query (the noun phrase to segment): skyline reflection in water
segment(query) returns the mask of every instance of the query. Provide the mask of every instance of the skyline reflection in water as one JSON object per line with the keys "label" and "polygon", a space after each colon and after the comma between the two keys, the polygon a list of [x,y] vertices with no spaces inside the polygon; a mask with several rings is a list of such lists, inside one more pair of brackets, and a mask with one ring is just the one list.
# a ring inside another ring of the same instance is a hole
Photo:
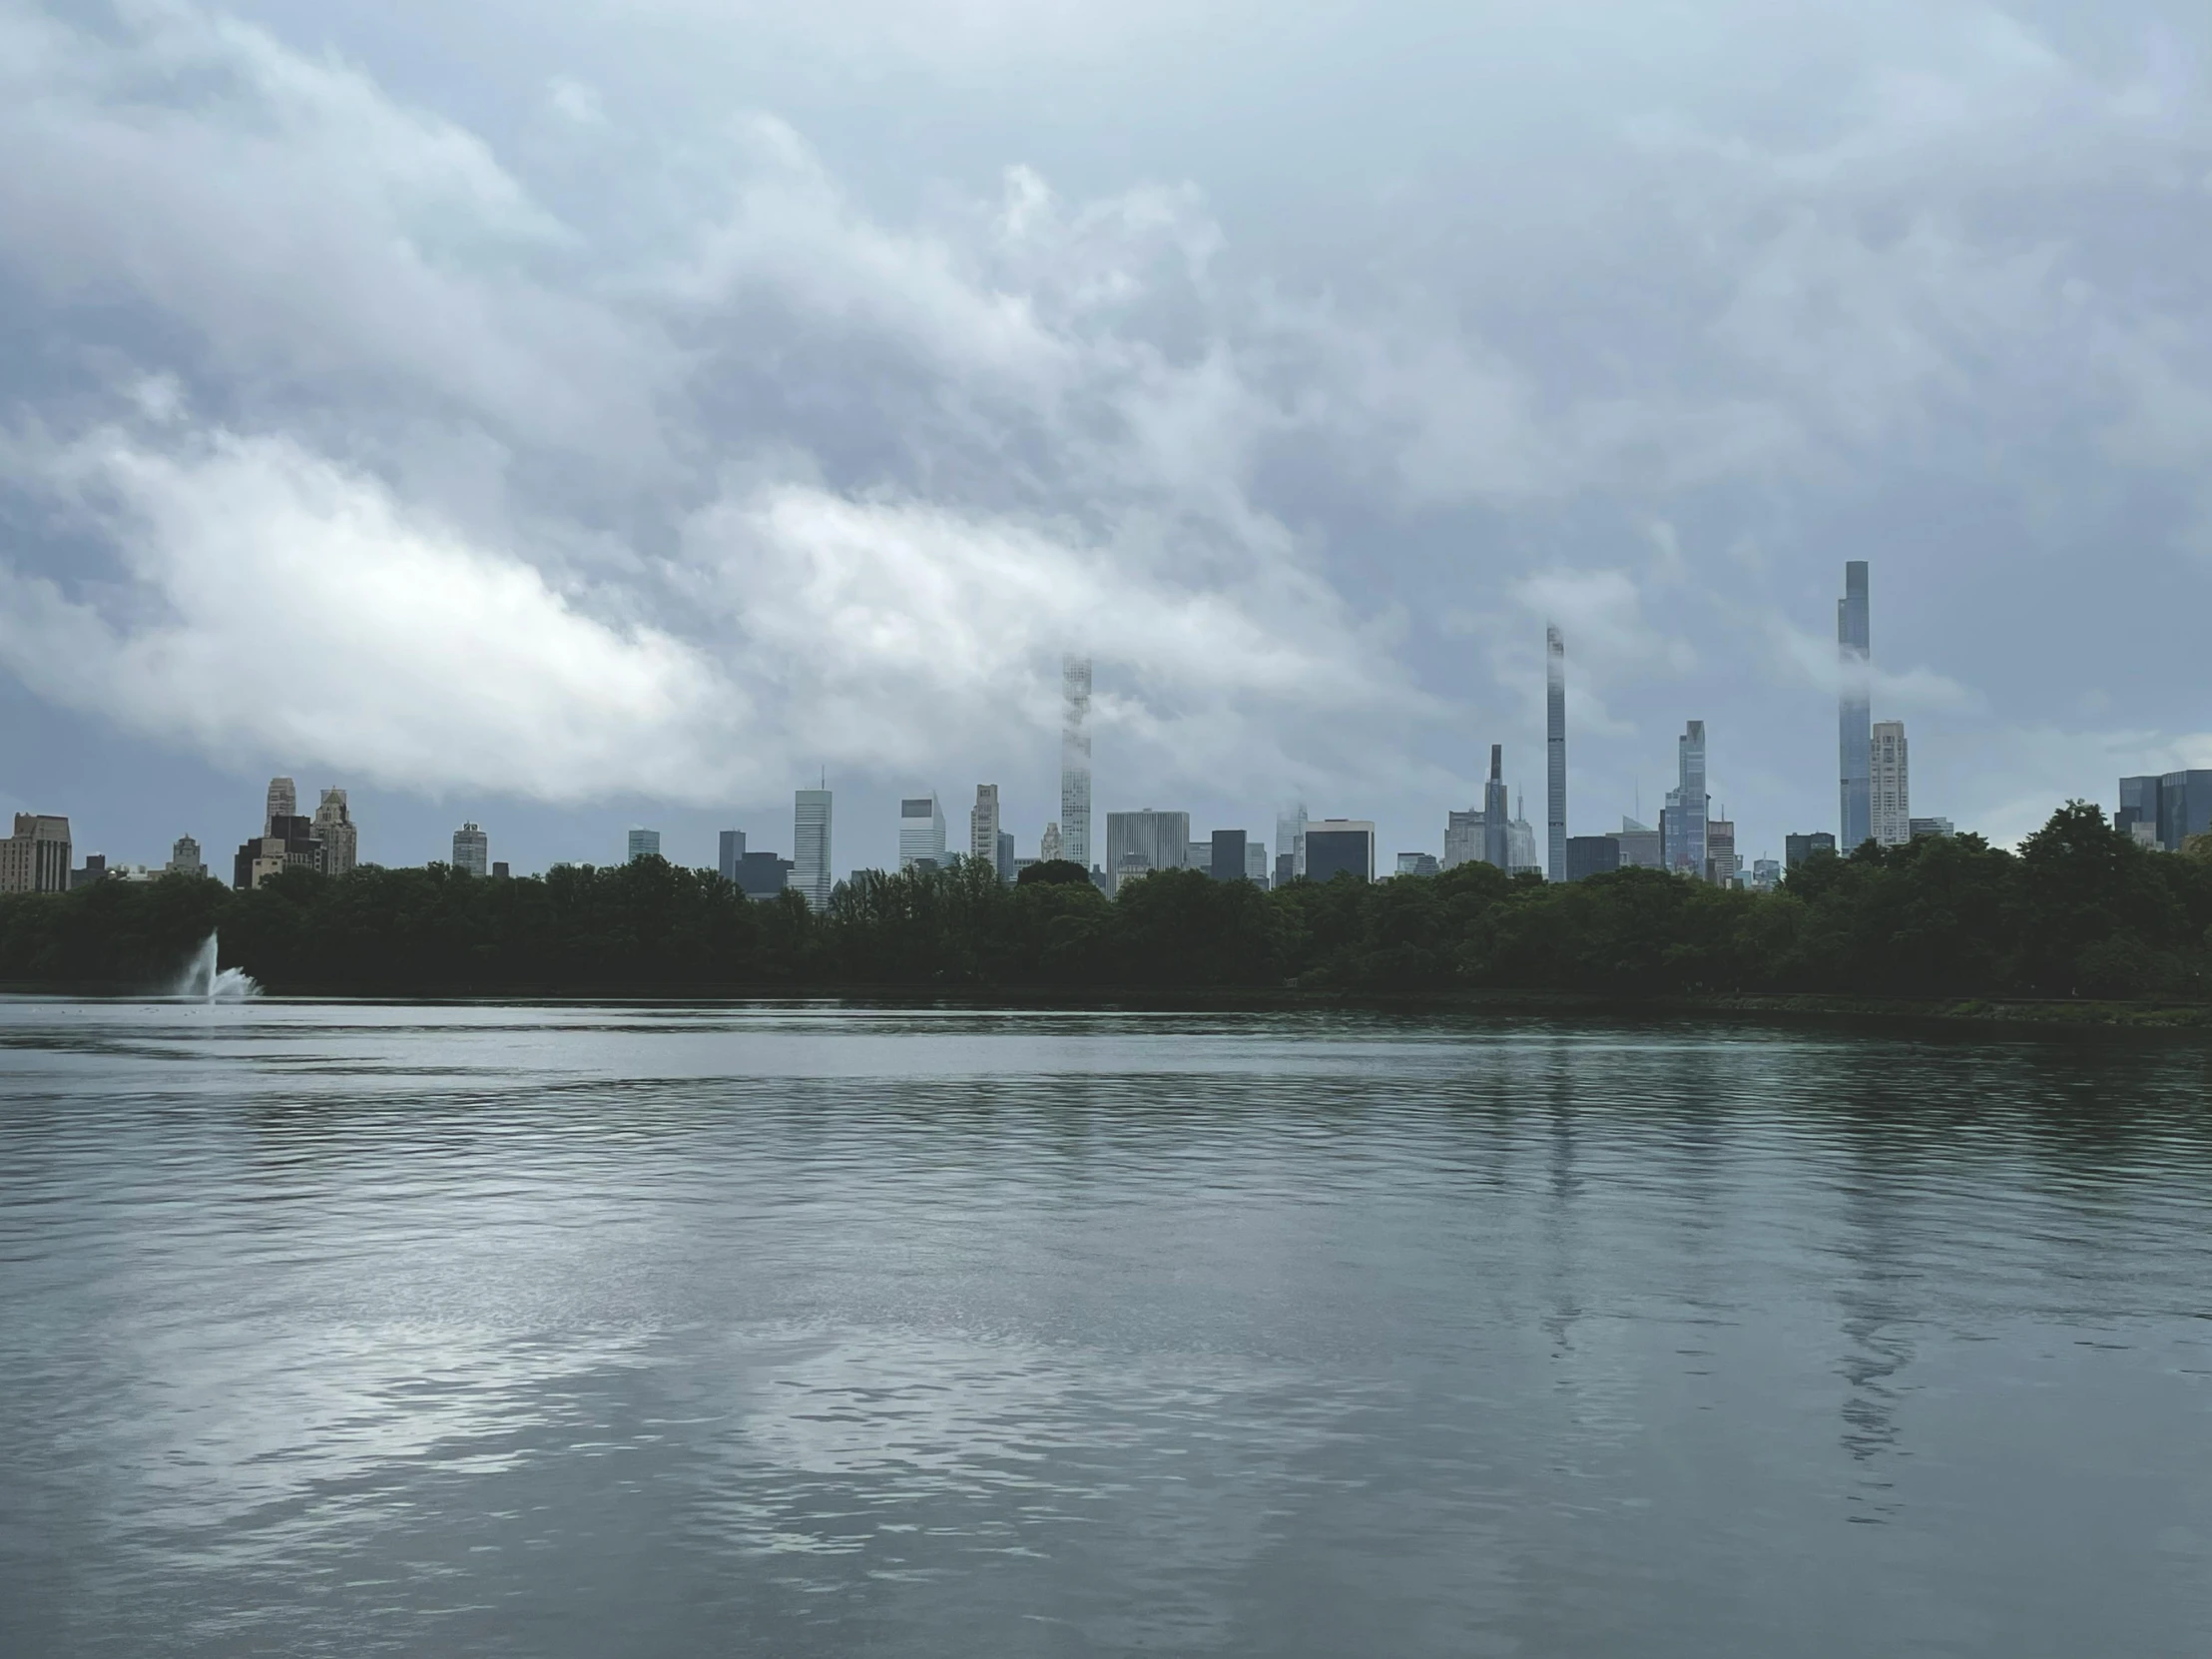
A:
{"label": "skyline reflection in water", "polygon": [[617,1653],[2196,1654],[2212,1645],[2212,1052],[2201,1046],[1954,1040],[1724,1026],[749,1007],[76,1004],[0,1001],[0,1651],[31,1653]]}

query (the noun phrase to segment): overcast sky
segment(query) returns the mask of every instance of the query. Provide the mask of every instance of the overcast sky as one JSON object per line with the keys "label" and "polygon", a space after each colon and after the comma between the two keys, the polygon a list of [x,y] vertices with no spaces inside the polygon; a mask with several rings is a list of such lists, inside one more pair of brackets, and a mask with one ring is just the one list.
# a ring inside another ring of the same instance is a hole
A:
{"label": "overcast sky", "polygon": [[937,789],[959,841],[976,782],[998,783],[1024,855],[1057,810],[1058,655],[1094,655],[1097,813],[1187,807],[1195,827],[1271,830],[1278,801],[1381,822],[1381,853],[1440,846],[1446,809],[1474,804],[1492,741],[1541,824],[1543,621],[1568,639],[1572,832],[1655,817],[1685,719],[1708,723],[1712,788],[1751,856],[1836,821],[1835,606],[1846,558],[1872,561],[1876,717],[1908,723],[1915,808],[2012,841],[2068,795],[2113,802],[2117,776],[2212,761],[2212,8],[2174,3],[1738,0],[264,0],[230,6],[0,0],[0,809],[68,813],[82,851],[157,863],[188,830],[227,867],[274,772],[350,790],[365,859],[423,862],[469,818],[518,868],[619,857],[628,825],[658,824],[679,861],[711,863],[718,827],[789,852],[792,788],[830,776],[839,870],[892,859],[898,794]]}

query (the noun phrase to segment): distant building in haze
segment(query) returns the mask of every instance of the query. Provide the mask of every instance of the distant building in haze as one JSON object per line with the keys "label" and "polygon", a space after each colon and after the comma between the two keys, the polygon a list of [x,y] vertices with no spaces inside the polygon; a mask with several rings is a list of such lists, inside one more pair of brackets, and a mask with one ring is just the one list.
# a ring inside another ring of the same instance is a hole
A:
{"label": "distant building in haze", "polygon": [[1395,874],[1402,876],[1412,875],[1431,876],[1438,874],[1441,867],[1436,855],[1423,851],[1400,851],[1395,856]]}
{"label": "distant building in haze", "polygon": [[1707,790],[1707,759],[1705,722],[1688,721],[1684,735],[1678,741],[1678,788],[1668,792],[1661,827],[1666,867],[1673,871],[1704,875],[1709,854],[1706,834],[1711,802]]}
{"label": "distant building in haze", "polygon": [[166,873],[204,877],[207,872],[200,844],[194,836],[187,834],[177,838],[173,845],[172,856],[165,868]]}
{"label": "distant building in haze", "polygon": [[2151,825],[2149,839],[2167,851],[2182,851],[2192,835],[2212,832],[2212,770],[2189,770],[2120,780],[2121,809],[2114,822],[2117,827],[2136,834],[2136,825]]}
{"label": "distant building in haze", "polygon": [[1667,866],[1662,830],[1643,824],[1639,821],[1624,815],[1621,830],[1608,837],[1617,841],[1620,851],[1619,867],[1635,867],[1663,869]]}
{"label": "distant building in haze", "polygon": [[747,837],[745,830],[725,830],[718,832],[718,870],[723,880],[736,883],[739,866],[746,853]]}
{"label": "distant building in haze", "polygon": [[1483,861],[1485,827],[1483,811],[1471,810],[1448,810],[1440,866],[1443,870],[1469,862]]}
{"label": "distant building in haze", "polygon": [[661,834],[656,829],[632,828],[627,834],[627,861],[633,862],[645,857],[657,857],[661,855]]}
{"label": "distant building in haze", "polygon": [[1871,637],[1869,568],[1866,560],[1846,563],[1846,590],[1838,605],[1838,635],[1841,688],[1839,713],[1840,771],[1840,828],[1842,848],[1848,853],[1873,835],[1871,757]]}
{"label": "distant building in haze", "polygon": [[490,866],[487,835],[477,824],[469,821],[453,832],[451,865],[457,871],[476,877],[488,877]]}
{"label": "distant building in haze", "polygon": [[1214,830],[1209,841],[1209,874],[1217,881],[1244,880],[1248,875],[1247,849],[1249,836],[1246,830]]}
{"label": "distant building in haze", "polygon": [[1268,885],[1270,872],[1267,846],[1262,839],[1253,838],[1248,840],[1246,848],[1246,878],[1264,887]]}
{"label": "distant building in haze", "polygon": [[1547,838],[1545,872],[1548,879],[1555,882],[1567,880],[1567,793],[1564,648],[1562,634],[1556,625],[1546,626],[1547,685]]}
{"label": "distant building in haze", "polygon": [[1309,822],[1306,832],[1307,876],[1323,883],[1340,873],[1351,873],[1363,881],[1375,880],[1375,826],[1371,821],[1323,820]]}
{"label": "distant building in haze", "polygon": [[1092,862],[1092,801],[1091,746],[1088,723],[1092,686],[1092,664],[1090,658],[1067,655],[1063,660],[1063,710],[1060,827],[1061,856],[1089,868]]}
{"label": "distant building in haze", "polygon": [[1609,873],[1621,867],[1621,845],[1619,837],[1614,835],[1569,836],[1566,848],[1566,881],[1578,881],[1597,874]]}
{"label": "distant building in haze", "polygon": [[741,848],[736,861],[732,879],[742,893],[752,900],[771,900],[786,890],[795,866],[792,860],[786,859],[771,851],[745,850]]}
{"label": "distant building in haze", "polygon": [[1482,859],[1503,870],[1511,865],[1510,811],[1507,791],[1501,775],[1501,745],[1492,744],[1490,754],[1489,775],[1484,787],[1482,815],[1483,823]]}
{"label": "distant building in haze", "polygon": [[1740,872],[1741,865],[1735,851],[1735,827],[1732,821],[1724,819],[1710,819],[1707,825],[1707,840],[1708,852],[1704,874],[1715,885],[1732,886]]}
{"label": "distant building in haze", "polygon": [[994,865],[997,875],[1002,882],[1012,882],[1018,874],[1014,835],[1009,831],[1001,830],[997,836]]}
{"label": "distant building in haze", "polygon": [[357,830],[350,818],[346,791],[341,788],[327,788],[322,791],[313,820],[313,832],[323,845],[324,873],[333,876],[345,875],[357,866]]}
{"label": "distant building in haze", "polygon": [[1870,835],[1883,846],[1905,845],[1911,840],[1908,748],[1903,722],[1887,721],[1872,725],[1870,739]]}
{"label": "distant building in haze", "polygon": [[1064,839],[1057,821],[1046,825],[1039,843],[1039,862],[1045,862],[1064,860]]}
{"label": "distant building in haze", "polygon": [[1507,872],[1515,874],[1525,871],[1542,872],[1544,867],[1539,858],[1539,851],[1535,830],[1525,817],[1524,802],[1507,825]]}
{"label": "distant building in haze", "polygon": [[[1279,883],[1304,873],[1304,836],[1308,820],[1303,802],[1288,805],[1279,810],[1276,829],[1275,850]],[[1289,874],[1284,874],[1282,860],[1287,853],[1292,859]]]}
{"label": "distant building in haze", "polygon": [[1107,876],[1115,889],[1128,876],[1149,874],[1164,868],[1183,867],[1188,860],[1189,815],[1185,812],[1160,812],[1149,809],[1137,812],[1107,814]]}
{"label": "distant building in haze", "polygon": [[1838,849],[1837,837],[1826,830],[1800,834],[1794,833],[1786,835],[1786,866],[1793,870],[1801,866],[1816,852],[1836,853]]}
{"label": "distant building in haze", "polygon": [[296,786],[291,778],[277,777],[271,780],[266,794],[265,815],[263,835],[276,834],[277,819],[297,816]]}
{"label": "distant building in haze", "polygon": [[795,791],[793,885],[802,893],[811,908],[818,912],[826,910],[832,892],[832,793],[825,787]]}
{"label": "distant building in haze", "polygon": [[1949,838],[1955,834],[1954,825],[1950,819],[1938,817],[1923,817],[1909,819],[1910,837],[1916,840],[1926,836],[1941,838]]}
{"label": "distant building in haze", "polygon": [[932,792],[924,796],[901,798],[898,839],[898,869],[905,870],[923,859],[940,868],[946,863],[946,825],[938,798]]}
{"label": "distant building in haze", "polygon": [[1782,881],[1783,869],[1780,862],[1769,857],[1754,860],[1751,885],[1754,890],[1765,892],[1774,890]]}

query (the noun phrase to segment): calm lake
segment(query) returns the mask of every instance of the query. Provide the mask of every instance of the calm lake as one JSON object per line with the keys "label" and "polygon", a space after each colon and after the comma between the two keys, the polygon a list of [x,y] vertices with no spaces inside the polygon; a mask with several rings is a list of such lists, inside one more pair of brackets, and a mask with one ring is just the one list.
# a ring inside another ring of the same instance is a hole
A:
{"label": "calm lake", "polygon": [[1929,1038],[1773,1027],[756,1007],[91,1004],[0,1000],[0,1651],[10,1655],[2201,1655],[2212,1651],[2212,1048]]}

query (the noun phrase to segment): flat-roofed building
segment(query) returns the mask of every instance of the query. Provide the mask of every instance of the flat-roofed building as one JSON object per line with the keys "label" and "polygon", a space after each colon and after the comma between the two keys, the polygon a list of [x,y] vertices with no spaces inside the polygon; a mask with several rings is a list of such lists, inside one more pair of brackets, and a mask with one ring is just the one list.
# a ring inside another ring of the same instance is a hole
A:
{"label": "flat-roofed building", "polygon": [[1217,830],[1210,834],[1208,870],[1213,879],[1222,881],[1246,879],[1248,874],[1247,848],[1249,843],[1248,832],[1242,830]]}
{"label": "flat-roofed building", "polygon": [[0,892],[64,892],[70,885],[73,850],[69,822],[65,816],[15,814],[13,834],[0,845]]}
{"label": "flat-roofed building", "polygon": [[1597,874],[1610,873],[1622,867],[1620,838],[1615,835],[1568,836],[1565,849],[1566,881],[1577,881]]}
{"label": "flat-roofed building", "polygon": [[1163,869],[1185,867],[1189,856],[1189,813],[1147,810],[1107,814],[1107,871],[1116,885],[1127,876],[1147,874]]}
{"label": "flat-roofed building", "polygon": [[1306,831],[1307,873],[1314,880],[1326,882],[1341,873],[1350,873],[1362,881],[1374,881],[1376,829],[1372,821],[1318,820],[1309,822]]}
{"label": "flat-roofed building", "polygon": [[1800,868],[1815,852],[1838,853],[1837,836],[1824,830],[1807,833],[1793,833],[1785,837],[1786,868],[1792,869]]}
{"label": "flat-roofed building", "polygon": [[946,863],[946,825],[940,802],[933,791],[925,795],[901,798],[898,837],[898,867],[903,871],[922,859],[939,868]]}
{"label": "flat-roofed building", "polygon": [[451,866],[457,871],[475,877],[488,877],[489,871],[488,836],[476,823],[468,822],[453,832]]}

